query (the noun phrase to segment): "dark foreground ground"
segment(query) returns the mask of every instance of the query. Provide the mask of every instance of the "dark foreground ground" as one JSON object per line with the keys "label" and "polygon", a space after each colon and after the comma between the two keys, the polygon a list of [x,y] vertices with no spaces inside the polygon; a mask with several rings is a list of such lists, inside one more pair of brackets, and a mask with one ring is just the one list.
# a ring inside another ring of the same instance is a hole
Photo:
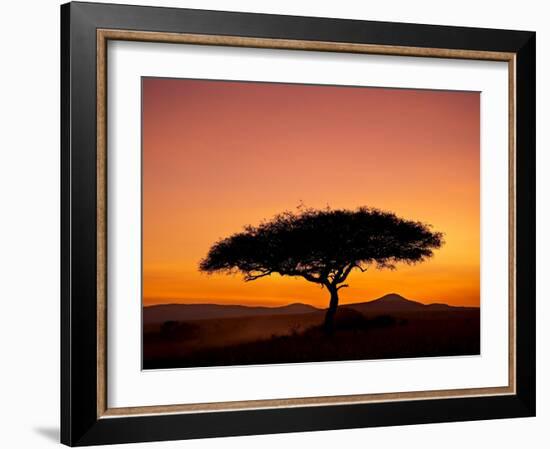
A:
{"label": "dark foreground ground", "polygon": [[470,355],[480,354],[480,317],[479,308],[441,310],[403,311],[387,313],[364,313],[348,309],[339,310],[336,319],[336,329],[332,335],[326,335],[321,328],[324,315],[322,311],[296,314],[222,318],[187,321],[170,321],[144,325],[143,344],[143,369],[261,364],[378,359]]}

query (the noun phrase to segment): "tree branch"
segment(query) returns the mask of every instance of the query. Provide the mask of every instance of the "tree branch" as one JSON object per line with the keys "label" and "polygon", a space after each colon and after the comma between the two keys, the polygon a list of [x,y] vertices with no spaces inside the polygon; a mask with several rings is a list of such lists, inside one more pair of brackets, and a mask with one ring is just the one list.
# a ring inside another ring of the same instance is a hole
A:
{"label": "tree branch", "polygon": [[337,291],[343,288],[346,288],[350,286],[347,284],[343,284],[337,287]]}
{"label": "tree branch", "polygon": [[342,272],[338,278],[334,280],[334,284],[338,284],[346,280],[346,279],[350,273],[356,266],[355,262],[353,262],[343,269]]}
{"label": "tree branch", "polygon": [[248,274],[244,277],[245,282],[249,282],[264,277],[269,276],[274,272],[272,271],[267,271],[256,275]]}
{"label": "tree branch", "polygon": [[342,274],[344,269],[345,269],[345,264],[344,266],[339,268],[332,276],[332,280],[331,278],[330,280],[332,284],[336,284],[340,282],[340,278]]}
{"label": "tree branch", "polygon": [[296,270],[279,270],[278,273],[282,275],[295,276],[299,276],[313,283],[317,283],[323,285],[325,284],[326,279],[325,279],[320,276],[317,277],[311,274],[304,271]]}
{"label": "tree branch", "polygon": [[302,276],[303,277],[307,280],[314,283],[318,283],[323,284],[323,279],[319,278],[321,277],[316,277],[307,273],[297,273],[298,276]]}

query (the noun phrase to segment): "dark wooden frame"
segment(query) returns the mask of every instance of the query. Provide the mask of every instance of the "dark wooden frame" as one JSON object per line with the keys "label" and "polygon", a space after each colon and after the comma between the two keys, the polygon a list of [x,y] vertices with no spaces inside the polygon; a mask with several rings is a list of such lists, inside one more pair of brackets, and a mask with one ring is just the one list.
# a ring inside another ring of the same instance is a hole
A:
{"label": "dark wooden frame", "polygon": [[[482,419],[534,416],[535,412],[535,33],[529,32],[360,21],[85,3],[71,3],[61,6],[61,205],[61,441],[69,445],[83,445],[334,429]],[[130,410],[111,414],[105,406],[105,348],[104,268],[105,249],[102,232],[105,222],[103,146],[104,90],[100,55],[106,38],[127,35],[133,40],[181,41],[182,34],[210,45],[236,45],[275,48],[316,49],[324,51],[354,51],[385,54],[506,60],[510,62],[513,105],[510,110],[510,140],[513,144],[511,175],[515,189],[510,190],[513,209],[510,249],[513,254],[513,312],[510,327],[513,331],[513,370],[510,375],[515,387],[504,395],[489,391],[483,394],[396,396],[387,400],[312,403],[304,400],[299,406],[274,405],[196,410],[158,408],[146,414]]]}

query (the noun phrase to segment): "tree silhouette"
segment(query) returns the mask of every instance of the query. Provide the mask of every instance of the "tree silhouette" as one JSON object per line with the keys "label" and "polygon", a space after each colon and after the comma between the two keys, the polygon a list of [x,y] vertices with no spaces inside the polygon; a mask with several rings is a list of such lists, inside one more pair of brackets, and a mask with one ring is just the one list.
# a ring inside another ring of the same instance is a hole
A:
{"label": "tree silhouette", "polygon": [[284,212],[257,226],[246,226],[243,231],[216,242],[210,249],[206,257],[200,262],[199,269],[206,273],[222,272],[227,273],[242,272],[245,281],[252,281],[274,274],[284,276],[301,277],[328,290],[331,299],[326,313],[324,327],[327,332],[331,333],[339,299],[339,290],[349,286],[344,283],[353,270],[366,271],[370,265],[380,269],[394,269],[396,263],[403,262],[409,264],[421,262],[433,255],[433,250],[442,247],[444,234],[432,231],[430,225],[401,218],[392,213],[373,208],[362,207],[355,210],[334,210],[329,208],[321,210],[299,208],[297,212]]}

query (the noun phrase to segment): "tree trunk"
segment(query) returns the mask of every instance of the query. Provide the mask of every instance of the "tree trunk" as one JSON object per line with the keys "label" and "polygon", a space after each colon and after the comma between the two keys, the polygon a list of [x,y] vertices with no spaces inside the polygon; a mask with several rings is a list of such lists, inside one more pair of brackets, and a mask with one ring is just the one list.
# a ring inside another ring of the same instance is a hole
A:
{"label": "tree trunk", "polygon": [[335,287],[328,287],[330,294],[330,301],[329,306],[326,312],[324,326],[325,332],[329,334],[333,333],[334,327],[334,318],[337,308],[339,299],[338,294],[338,289]]}

